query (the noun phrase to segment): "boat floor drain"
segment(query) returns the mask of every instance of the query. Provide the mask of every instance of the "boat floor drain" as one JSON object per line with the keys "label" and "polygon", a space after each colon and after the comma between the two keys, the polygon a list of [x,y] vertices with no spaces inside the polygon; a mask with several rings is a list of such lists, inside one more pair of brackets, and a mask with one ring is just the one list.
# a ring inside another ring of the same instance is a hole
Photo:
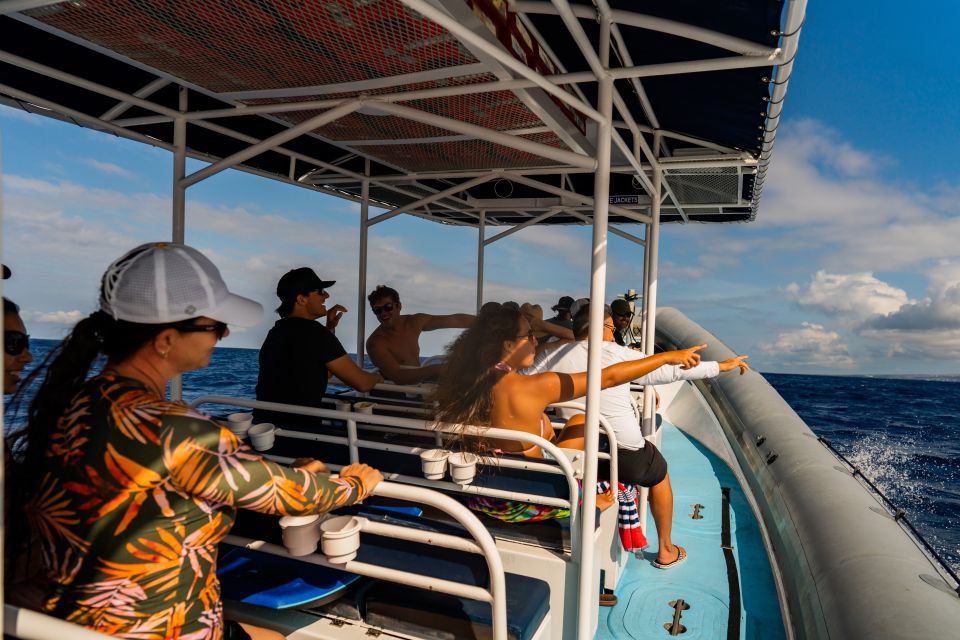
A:
{"label": "boat floor drain", "polygon": [[697,503],[692,505],[693,513],[689,515],[691,519],[703,519],[703,515],[700,515],[700,510],[705,508],[705,506],[701,504]]}
{"label": "boat floor drain", "polygon": [[686,632],[686,628],[681,622],[682,612],[689,609],[691,606],[682,599],[677,599],[669,602],[669,606],[674,609],[673,617],[671,622],[664,623],[663,628],[672,636],[676,636]]}

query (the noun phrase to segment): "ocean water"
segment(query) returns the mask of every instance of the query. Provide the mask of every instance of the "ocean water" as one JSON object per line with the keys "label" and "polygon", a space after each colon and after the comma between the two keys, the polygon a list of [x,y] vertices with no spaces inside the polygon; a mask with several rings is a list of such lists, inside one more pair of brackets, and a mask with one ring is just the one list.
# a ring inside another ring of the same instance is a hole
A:
{"label": "ocean water", "polygon": [[960,573],[960,377],[876,377],[764,374],[764,376],[816,434],[826,439],[864,473],[910,520],[955,572]]}
{"label": "ocean water", "polygon": [[[903,378],[815,376],[776,374],[763,374],[767,379],[817,435],[824,437],[870,478],[898,508],[903,509],[916,527],[956,572],[960,572],[960,378]],[[184,374],[184,399],[190,401],[202,395],[253,397],[258,369],[257,350],[218,348],[214,353],[210,367]],[[37,363],[55,345],[55,341],[35,340],[31,347]]]}

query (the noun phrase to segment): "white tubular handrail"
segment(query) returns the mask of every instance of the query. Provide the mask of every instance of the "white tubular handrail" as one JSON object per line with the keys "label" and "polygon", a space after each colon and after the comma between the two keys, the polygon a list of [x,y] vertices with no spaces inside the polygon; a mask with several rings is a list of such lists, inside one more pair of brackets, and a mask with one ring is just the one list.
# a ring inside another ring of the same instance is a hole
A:
{"label": "white tubular handrail", "polygon": [[[412,529],[396,525],[366,521],[360,531],[483,555],[487,565],[490,581],[489,589],[398,570],[353,560],[343,564],[332,564],[321,554],[298,556],[298,560],[318,565],[425,589],[491,603],[493,639],[507,640],[507,626],[505,574],[501,558],[491,535],[475,515],[465,507],[448,496],[425,488],[382,482],[372,491],[374,495],[433,506],[451,516],[473,536],[473,542],[449,535]],[[224,537],[226,543],[275,555],[290,557],[284,546],[232,535]]]}
{"label": "white tubular handrail", "polygon": [[[431,393],[436,389],[436,385],[431,383],[426,383],[419,385],[403,385],[386,382],[378,383],[374,386],[374,390],[413,394],[423,397]],[[334,376],[329,379],[329,384],[346,387],[350,386]],[[364,370],[369,373],[369,370]]]}
{"label": "white tubular handrail", "polygon": [[27,609],[4,603],[3,634],[23,640],[48,640],[53,637],[62,640],[102,640],[108,636],[79,625],[51,616]]}
{"label": "white tubular handrail", "polygon": [[[618,441],[614,430],[607,419],[603,415],[599,415],[599,428],[604,432],[608,439],[610,450],[609,456],[610,464],[610,479],[612,490],[616,493],[619,479],[618,470]],[[548,407],[572,409],[581,411],[585,413],[586,408],[584,403],[572,401],[553,403]],[[603,458],[603,452],[598,455]]]}
{"label": "white tubular handrail", "polygon": [[[522,494],[449,483],[449,487],[420,479],[393,473],[392,478],[413,484],[430,483],[429,486],[440,486],[465,493],[471,493],[504,499],[511,499],[570,508],[571,555],[576,556],[579,549],[578,518],[579,487],[572,463],[555,444],[537,435],[515,430],[439,423],[428,421],[301,406],[214,395],[205,395],[197,398],[190,403],[191,409],[209,403],[220,404],[314,417],[342,420],[347,424],[347,438],[280,429],[276,435],[334,443],[345,443],[349,446],[351,462],[359,462],[359,447],[370,442],[359,440],[356,435],[356,423],[359,418],[366,424],[401,427],[416,431],[453,433],[513,440],[537,446],[552,456],[559,467],[559,472],[550,465],[527,461],[521,458],[514,460],[507,458],[482,458],[506,468],[520,468],[557,474],[562,473],[565,477],[569,494],[568,501],[530,494]],[[380,443],[376,443],[378,449],[388,450]],[[399,445],[392,445],[392,450],[400,450]]]}

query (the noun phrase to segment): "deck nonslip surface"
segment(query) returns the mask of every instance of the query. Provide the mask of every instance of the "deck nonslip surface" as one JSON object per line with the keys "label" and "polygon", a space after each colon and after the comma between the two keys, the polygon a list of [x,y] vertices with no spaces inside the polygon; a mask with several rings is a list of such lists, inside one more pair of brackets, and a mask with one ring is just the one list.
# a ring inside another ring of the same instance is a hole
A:
{"label": "deck nonslip surface", "polygon": [[[666,638],[671,635],[663,625],[673,623],[677,607],[670,604],[681,600],[690,608],[682,609],[678,620],[685,630],[676,637],[691,639],[714,639],[731,638],[774,640],[785,636],[771,571],[756,521],[731,471],[717,458],[674,426],[664,421],[661,449],[669,464],[669,472],[674,492],[673,542],[684,547],[689,555],[687,561],[671,569],[661,571],[650,564],[657,552],[657,533],[650,517],[647,534],[649,544],[641,559],[632,556],[616,591],[619,601],[615,607],[601,608],[597,639]],[[728,565],[722,546],[723,488],[729,488],[729,526],[740,596],[739,633],[728,634],[731,625],[737,623],[730,614],[731,590],[729,586]],[[691,518],[695,505],[702,505],[697,511],[700,519]]]}

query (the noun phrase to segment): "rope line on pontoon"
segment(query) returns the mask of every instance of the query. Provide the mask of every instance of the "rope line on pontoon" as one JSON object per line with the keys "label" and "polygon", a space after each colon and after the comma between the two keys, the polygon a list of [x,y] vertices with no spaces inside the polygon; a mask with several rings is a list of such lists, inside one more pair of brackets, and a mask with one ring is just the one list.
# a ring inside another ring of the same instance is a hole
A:
{"label": "rope line on pontoon", "polygon": [[855,478],[858,476],[884,501],[895,521],[908,528],[912,534],[924,547],[927,551],[953,579],[956,584],[954,590],[960,597],[960,578],[951,568],[947,562],[926,540],[923,536],[908,519],[905,511],[899,508],[863,473],[861,469],[852,463],[826,439],[818,436],[818,441],[828,448],[835,456],[850,467]]}

